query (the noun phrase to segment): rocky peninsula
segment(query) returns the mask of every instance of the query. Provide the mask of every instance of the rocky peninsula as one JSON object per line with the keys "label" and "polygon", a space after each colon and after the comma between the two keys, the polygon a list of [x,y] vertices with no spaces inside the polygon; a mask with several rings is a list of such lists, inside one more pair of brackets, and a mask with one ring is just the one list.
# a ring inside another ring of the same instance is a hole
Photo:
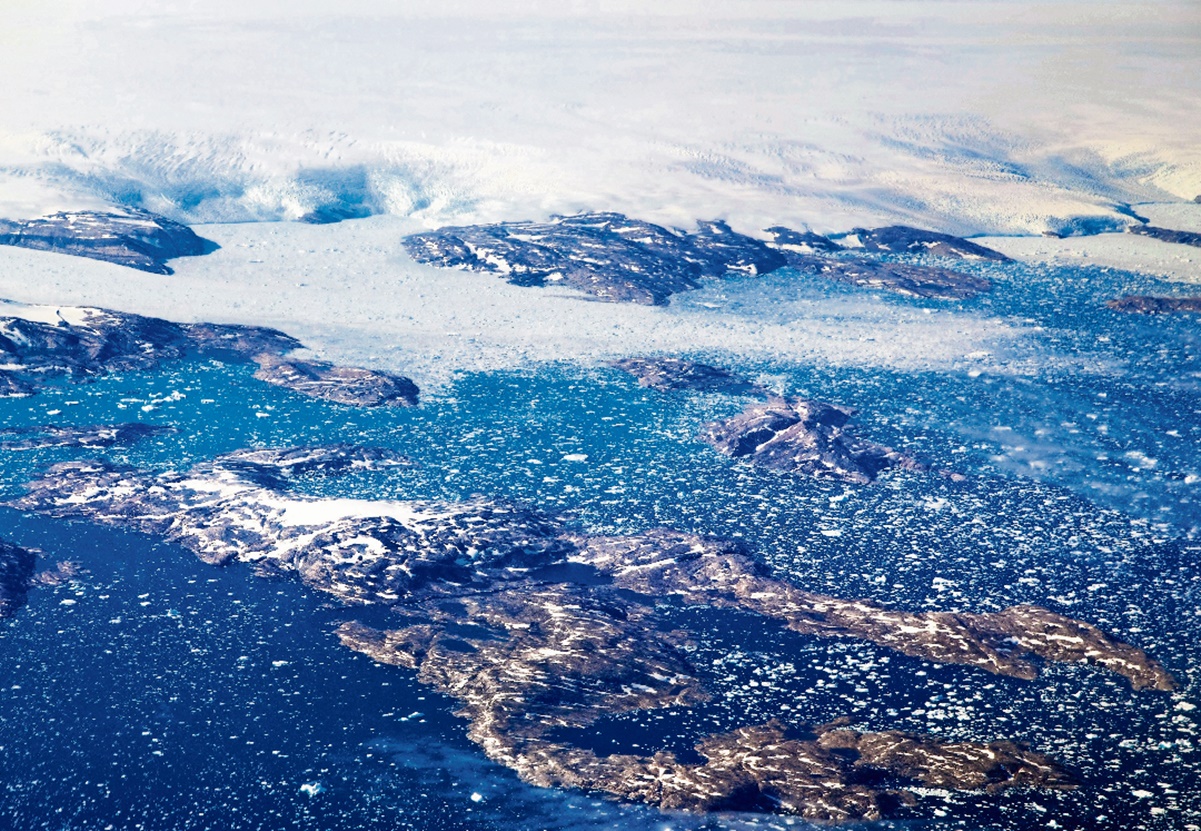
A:
{"label": "rocky peninsula", "polygon": [[22,221],[0,220],[0,244],[54,252],[100,260],[157,274],[170,275],[174,271],[165,263],[177,257],[204,255],[216,249],[216,244],[199,237],[187,226],[147,211],[129,208],[118,211],[82,211],[62,212],[41,218]]}
{"label": "rocky peninsula", "polygon": [[41,386],[56,379],[84,380],[117,372],[153,370],[166,362],[197,356],[239,363],[256,363],[259,367],[255,377],[307,396],[354,406],[416,405],[418,389],[409,378],[383,372],[286,358],[293,351],[303,347],[299,341],[277,330],[261,327],[204,323],[183,323],[97,308],[33,306],[0,301],[0,360],[6,367],[0,371],[0,393],[9,397],[35,394]]}
{"label": "rocky peninsula", "polygon": [[701,706],[710,696],[690,656],[690,634],[669,621],[664,603],[673,599],[725,613],[750,614],[812,637],[861,639],[904,654],[1026,680],[1038,674],[1037,660],[1095,664],[1126,677],[1136,689],[1171,689],[1174,681],[1153,658],[1087,624],[1039,607],[1020,606],[992,613],[902,611],[875,602],[819,595],[775,578],[739,542],[661,529],[626,535],[590,535],[532,508],[479,497],[459,502],[328,499],[295,495],[238,465],[256,463],[269,472],[296,467],[334,476],[380,460],[375,452],[341,445],[234,453],[184,472],[153,473],[97,461],[56,464],[13,507],[134,529],[176,542],[211,564],[246,562],[263,574],[290,575],[347,603],[385,605],[395,616],[385,629],[350,620],[338,630],[343,643],[382,662],[412,669],[420,681],[458,700],[472,739],[493,759],[535,784],[588,790],[674,809],[772,811],[832,822],[887,817],[925,786],[995,791],[1016,787],[1070,787],[1072,777],[1046,756],[1010,742],[955,742],[895,731],[859,732],[842,723],[814,728],[770,722],[697,739],[701,761],[681,759],[669,751],[602,756],[557,737],[555,730],[588,727],[609,714],[666,707]]}
{"label": "rocky peninsula", "polygon": [[[663,305],[676,293],[697,289],[703,279],[735,275],[764,275],[787,267],[857,285],[879,287],[921,296],[948,298],[967,297],[990,288],[988,280],[926,265],[887,263],[851,252],[826,236],[779,227],[769,228],[767,241],[740,234],[721,221],[701,222],[692,233],[677,232],[616,213],[586,213],[540,222],[514,222],[444,228],[405,237],[401,244],[416,261],[438,266],[495,274],[518,286],[565,285],[603,301]],[[1004,260],[1003,255],[958,238],[899,226],[860,235],[862,252],[928,253],[965,258]]]}
{"label": "rocky peninsula", "polygon": [[1130,225],[1127,230],[1131,233],[1154,238],[1166,242],[1197,247],[1201,247],[1201,233],[1175,230],[1148,225]]}
{"label": "rocky peninsula", "polygon": [[[1016,787],[1063,789],[1076,787],[1071,774],[1048,758],[1012,742],[947,742],[897,731],[863,732],[827,726],[798,731],[774,720],[703,738],[694,749],[704,762],[687,762],[664,750],[651,756],[616,754],[605,756],[547,741],[527,740],[513,750],[513,767],[533,785],[605,792],[625,800],[646,802],[665,809],[699,812],[732,811],[788,814],[823,823],[869,821],[892,817],[900,808],[917,804],[916,789],[929,787],[997,792]],[[353,640],[355,633],[343,632],[343,640]]]}

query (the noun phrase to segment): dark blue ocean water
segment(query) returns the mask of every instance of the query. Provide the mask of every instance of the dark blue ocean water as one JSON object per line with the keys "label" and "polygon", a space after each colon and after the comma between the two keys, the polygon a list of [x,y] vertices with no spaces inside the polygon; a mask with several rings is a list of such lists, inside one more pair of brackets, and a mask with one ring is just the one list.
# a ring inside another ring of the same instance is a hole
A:
{"label": "dark blue ocean water", "polygon": [[[570,737],[599,751],[685,749],[703,734],[778,717],[801,726],[850,715],[864,729],[908,728],[956,740],[1020,739],[1079,769],[1086,786],[1068,793],[1013,792],[996,798],[928,791],[916,814],[934,827],[1182,828],[1201,821],[1201,644],[1201,503],[1201,397],[1197,318],[1131,316],[1104,310],[1103,300],[1129,291],[1172,290],[1124,272],[979,266],[999,284],[991,296],[958,304],[964,315],[998,315],[1029,332],[1023,344],[984,373],[853,369],[709,356],[750,375],[772,375],[791,392],[858,406],[858,431],[967,476],[963,483],[921,473],[887,472],[872,486],[859,488],[757,471],[720,456],[693,440],[702,422],[738,411],[745,400],[717,395],[655,393],[612,369],[563,366],[464,377],[414,410],[364,411],[322,404],[259,384],[247,368],[205,361],[52,389],[32,399],[0,401],[0,419],[7,425],[141,421],[175,426],[179,431],[107,455],[133,464],[178,469],[234,448],[348,441],[395,447],[418,464],[298,485],[309,492],[376,498],[456,498],[478,494],[529,501],[599,531],[635,531],[658,525],[743,537],[777,573],[818,592],[874,599],[905,608],[989,610],[1029,601],[1090,621],[1149,650],[1182,681],[1179,694],[1133,693],[1123,679],[1085,667],[1050,666],[1036,682],[1015,681],[960,667],[937,667],[865,644],[805,638],[739,615],[675,606],[667,613],[698,635],[697,659],[715,700],[699,709],[625,715]],[[0,829],[452,829],[785,827],[801,825],[780,818],[672,816],[580,795],[534,790],[485,760],[466,739],[452,702],[418,685],[407,670],[379,667],[339,646],[332,632],[353,613],[292,582],[256,578],[248,569],[206,567],[181,549],[135,534],[2,511],[5,537],[86,569],[74,585],[32,591],[29,606],[0,627]],[[707,289],[731,312],[763,317],[780,297],[855,297],[854,290],[778,274]],[[0,483],[8,495],[47,464],[83,454],[57,450],[6,453]],[[882,301],[920,309],[934,302],[888,297]]]}

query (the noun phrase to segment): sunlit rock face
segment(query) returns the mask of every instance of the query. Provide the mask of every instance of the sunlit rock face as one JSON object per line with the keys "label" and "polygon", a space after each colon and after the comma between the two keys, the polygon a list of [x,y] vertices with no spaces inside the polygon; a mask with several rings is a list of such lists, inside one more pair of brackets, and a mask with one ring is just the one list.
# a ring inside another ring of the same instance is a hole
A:
{"label": "sunlit rock face", "polygon": [[1075,786],[1071,774],[1048,758],[1011,742],[943,742],[929,737],[893,731],[863,733],[830,725],[803,732],[790,730],[775,720],[704,738],[693,748],[704,762],[685,762],[665,751],[648,757],[621,753],[602,757],[593,753],[548,742],[528,742],[517,755],[514,766],[528,780],[541,785],[598,790],[672,810],[765,812],[795,815],[825,823],[882,819],[915,802],[914,792],[906,788],[939,787],[950,789],[1002,791],[1011,788],[1069,789]]}
{"label": "sunlit rock face", "polygon": [[153,273],[168,275],[174,273],[166,261],[179,257],[203,255],[216,249],[216,245],[198,236],[187,226],[150,212],[134,209],[124,209],[120,212],[78,211],[57,213],[46,217],[22,221],[0,220],[0,244],[50,251],[101,260]]}

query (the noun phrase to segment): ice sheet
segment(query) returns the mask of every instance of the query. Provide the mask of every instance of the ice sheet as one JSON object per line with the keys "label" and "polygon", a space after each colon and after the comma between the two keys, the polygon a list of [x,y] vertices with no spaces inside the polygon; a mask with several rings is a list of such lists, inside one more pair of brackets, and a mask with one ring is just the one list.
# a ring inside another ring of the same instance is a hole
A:
{"label": "ice sheet", "polygon": [[675,225],[723,215],[744,232],[779,223],[828,230],[901,221],[953,232],[1038,233],[1056,218],[1113,214],[1114,203],[1192,197],[1201,192],[1201,12],[1195,3],[855,2],[695,4],[405,3],[359,0],[343,3],[214,2],[149,8],[133,0],[97,4],[78,1],[9,8],[0,44],[6,103],[0,118],[0,217],[117,199],[195,221],[295,218],[328,203],[420,218],[425,224],[538,217],[583,209],[612,210]]}

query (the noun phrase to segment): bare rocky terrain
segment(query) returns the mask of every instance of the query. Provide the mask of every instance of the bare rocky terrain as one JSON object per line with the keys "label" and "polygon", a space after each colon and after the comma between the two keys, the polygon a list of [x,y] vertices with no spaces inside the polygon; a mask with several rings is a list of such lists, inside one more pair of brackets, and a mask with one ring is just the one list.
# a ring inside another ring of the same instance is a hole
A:
{"label": "bare rocky terrain", "polygon": [[682,390],[692,390],[706,392],[717,392],[736,395],[749,394],[761,395],[765,393],[761,388],[721,367],[669,357],[630,358],[613,361],[608,365],[622,370],[638,378],[640,385],[663,392]]}
{"label": "bare rocky terrain", "polygon": [[393,612],[385,628],[350,619],[338,629],[342,643],[383,663],[406,667],[422,682],[457,700],[470,737],[491,758],[534,784],[588,790],[671,809],[771,811],[830,822],[891,816],[923,787],[995,791],[1018,787],[1071,788],[1073,775],[1043,754],[1005,740],[964,743],[891,730],[861,732],[844,723],[812,727],[771,722],[697,738],[697,761],[668,752],[599,754],[556,737],[555,730],[588,727],[609,714],[661,708],[702,706],[711,696],[690,656],[692,633],[673,626],[663,604],[675,600],[725,613],[747,614],[812,637],[862,640],[911,656],[1019,679],[1035,678],[1040,662],[1088,663],[1125,677],[1135,689],[1172,690],[1175,681],[1152,657],[1088,624],[1037,606],[1017,606],[993,613],[904,611],[875,602],[817,594],[773,577],[740,542],[659,529],[624,535],[594,535],[529,507],[480,498],[457,502],[326,499],[291,494],[275,480],[300,472],[329,476],[396,459],[369,449],[339,445],[237,452],[184,472],[153,473],[97,461],[57,464],[11,505],[23,510],[134,529],[180,544],[209,564],[248,563],[263,575],[291,576],[350,605],[383,605]]}
{"label": "bare rocky terrain", "polygon": [[129,445],[153,436],[173,432],[173,428],[134,422],[121,424],[78,426],[46,425],[30,427],[0,428],[0,450],[32,450],[48,448],[70,448],[95,449]]}
{"label": "bare rocky terrain", "polygon": [[673,294],[699,288],[704,278],[764,275],[786,267],[859,286],[886,289],[912,295],[948,299],[966,298],[991,288],[989,280],[936,266],[888,262],[859,253],[931,254],[964,259],[1006,260],[1003,255],[956,237],[901,226],[858,232],[859,249],[848,249],[827,237],[777,226],[768,230],[773,239],[766,241],[735,232],[722,221],[703,222],[691,233],[677,232],[616,213],[584,213],[543,222],[514,222],[443,228],[406,237],[402,243],[414,260],[432,265],[495,274],[519,286],[564,285],[603,301],[664,305]]}
{"label": "bare rocky terrain", "polygon": [[256,378],[310,397],[355,406],[416,405],[419,388],[406,377],[383,372],[287,358],[288,354],[303,347],[299,341],[277,330],[259,327],[205,323],[177,323],[156,318],[96,308],[15,307],[11,315],[0,314],[0,358],[6,366],[0,372],[0,394],[10,397],[32,395],[42,386],[57,379],[84,380],[117,372],[154,370],[164,363],[197,356],[239,363],[256,363]]}
{"label": "bare rocky terrain", "polygon": [[113,211],[80,211],[62,212],[40,218],[21,221],[0,220],[0,244],[55,252],[105,261],[157,274],[170,275],[174,271],[165,263],[177,257],[204,255],[216,249],[216,245],[198,236],[188,226],[143,210],[124,208]]}

